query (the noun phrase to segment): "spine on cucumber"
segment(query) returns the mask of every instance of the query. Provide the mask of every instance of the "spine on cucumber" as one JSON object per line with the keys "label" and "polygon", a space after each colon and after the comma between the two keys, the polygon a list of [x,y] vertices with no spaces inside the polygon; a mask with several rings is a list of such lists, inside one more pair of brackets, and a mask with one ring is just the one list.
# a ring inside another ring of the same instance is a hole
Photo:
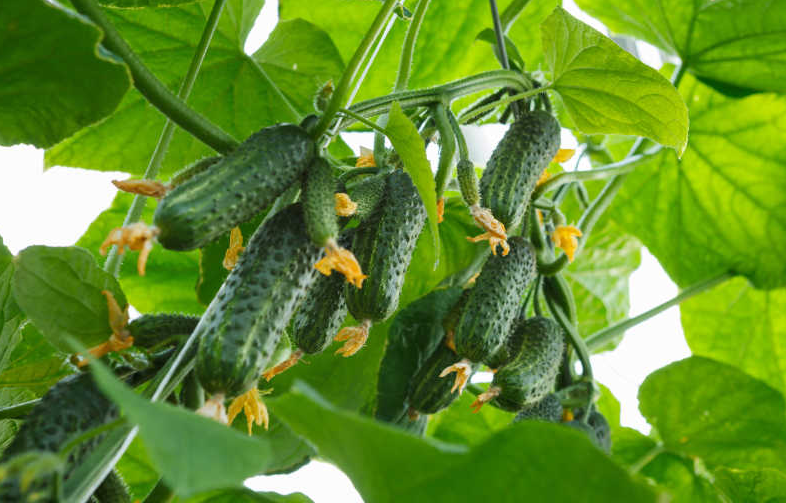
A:
{"label": "spine on cucumber", "polygon": [[454,340],[456,351],[460,356],[472,362],[499,363],[494,358],[501,345],[505,343],[517,314],[525,291],[534,278],[536,271],[536,260],[534,250],[529,242],[520,237],[514,237],[509,239],[510,251],[507,256],[497,255],[488,259],[468,296],[466,303],[456,326]]}
{"label": "spine on cucumber", "polygon": [[301,205],[295,204],[282,210],[257,229],[240,259],[205,312],[195,330],[199,343],[196,364],[197,377],[207,393],[235,397],[251,389],[269,363],[295,307],[318,274],[312,265],[321,252],[306,235]]}
{"label": "spine on cucumber", "polygon": [[401,170],[395,170],[388,177],[386,185],[386,197],[371,217],[359,227],[354,239],[352,249],[361,267],[369,276],[361,289],[346,287],[345,292],[348,307],[351,314],[358,320],[382,321],[386,319],[396,310],[404,280],[418,237],[426,221],[426,212],[419,195],[409,175]]}
{"label": "spine on cucumber", "polygon": [[154,224],[158,229],[158,241],[166,248],[176,250],[191,250],[207,244],[270,205],[278,196],[303,175],[315,156],[315,144],[305,131],[297,126],[286,123],[265,128],[249,137],[234,151],[174,188],[160,201],[154,215]]}
{"label": "spine on cucumber", "polygon": [[554,117],[547,112],[538,110],[524,114],[513,123],[495,149],[480,180],[480,189],[482,206],[490,209],[494,216],[508,228],[513,228],[521,219],[538,180],[558,151],[560,143],[560,126]]}

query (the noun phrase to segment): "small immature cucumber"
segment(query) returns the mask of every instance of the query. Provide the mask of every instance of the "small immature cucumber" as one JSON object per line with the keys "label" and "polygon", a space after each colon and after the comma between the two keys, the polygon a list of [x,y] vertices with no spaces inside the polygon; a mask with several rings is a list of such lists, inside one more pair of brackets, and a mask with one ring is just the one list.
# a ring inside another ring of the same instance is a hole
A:
{"label": "small immature cucumber", "polygon": [[365,178],[352,186],[348,187],[348,194],[352,200],[357,206],[354,216],[363,221],[375,212],[385,194],[388,173],[379,173]]}
{"label": "small immature cucumber", "polygon": [[525,291],[534,278],[536,271],[536,259],[534,250],[530,243],[521,237],[509,238],[510,251],[507,256],[498,255],[488,258],[470,293],[455,330],[455,342],[456,352],[462,357],[473,362],[498,363],[497,353],[501,345],[505,343],[519,309]]}
{"label": "small immature cucumber", "polygon": [[333,171],[329,164],[322,158],[315,158],[307,170],[302,196],[306,230],[315,245],[322,247],[326,244],[328,240],[337,236],[339,230],[337,217],[334,209],[335,205],[336,180],[333,175]]}
{"label": "small immature cucumber", "polygon": [[150,348],[190,334],[194,331],[199,321],[199,316],[180,314],[162,313],[160,314],[147,314],[135,319],[128,324],[127,328],[130,334],[134,339],[134,345],[138,347]]}
{"label": "small immature cucumber", "polygon": [[[610,426],[605,416],[598,411],[593,406],[592,411],[589,415],[586,423],[579,420],[569,421],[567,425],[585,432],[593,443],[602,450],[608,453],[611,449],[611,431]],[[576,417],[580,417],[583,413],[583,408],[576,410]]]}
{"label": "small immature cucumber", "polygon": [[467,206],[472,206],[478,203],[480,199],[477,176],[475,172],[474,164],[468,159],[461,159],[457,164],[457,177],[459,184],[460,192]]}
{"label": "small immature cucumber", "polygon": [[495,149],[480,180],[481,205],[491,210],[494,216],[508,228],[515,226],[521,219],[538,180],[558,151],[560,143],[560,127],[556,119],[549,113],[540,110],[524,114],[513,123]]}
{"label": "small immature cucumber", "polygon": [[533,317],[519,324],[515,331],[521,332],[523,340],[521,351],[511,363],[497,370],[494,375],[490,389],[497,388],[498,392],[492,403],[505,410],[518,411],[527,406],[535,404],[552,391],[564,350],[564,337],[561,327],[551,319],[540,317]]}
{"label": "small immature cucumber", "polygon": [[306,235],[302,209],[298,203],[280,211],[257,229],[244,252],[202,317],[195,330],[199,344],[196,362],[196,370],[199,381],[208,393],[236,397],[252,388],[262,372],[268,365],[296,306],[318,274],[313,265],[321,252]]}
{"label": "small immature cucumber", "polygon": [[346,300],[350,312],[356,320],[383,321],[396,310],[404,280],[418,237],[426,221],[426,211],[419,195],[409,175],[401,170],[395,170],[387,178],[385,199],[375,213],[357,229],[353,242],[352,249],[363,271],[369,275],[361,289],[349,285],[345,287]]}
{"label": "small immature cucumber", "polygon": [[210,166],[204,171],[190,178],[170,191],[159,203],[154,215],[154,224],[158,229],[157,239],[165,248],[175,250],[191,250],[202,246],[214,240],[267,207],[292,184],[300,178],[315,157],[315,143],[301,127],[289,124],[280,124],[265,128],[249,137],[235,150]]}
{"label": "small immature cucumber", "polygon": [[524,420],[537,420],[556,423],[562,421],[563,408],[559,397],[553,393],[549,393],[539,401],[526,407],[519,412],[514,419],[514,423]]}
{"label": "small immature cucumber", "polygon": [[94,492],[93,497],[100,503],[131,503],[131,499],[128,486],[116,470],[112,470]]}

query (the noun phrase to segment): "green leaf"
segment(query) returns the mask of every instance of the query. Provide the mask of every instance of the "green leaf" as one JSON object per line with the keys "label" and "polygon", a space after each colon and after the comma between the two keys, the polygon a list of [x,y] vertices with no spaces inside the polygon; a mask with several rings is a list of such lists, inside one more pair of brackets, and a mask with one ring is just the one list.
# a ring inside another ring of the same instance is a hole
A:
{"label": "green leaf", "polygon": [[703,465],[699,459],[690,460],[682,456],[669,453],[664,453],[657,456],[641,470],[641,474],[648,477],[667,489],[672,497],[673,503],[718,503],[722,501],[718,490],[713,484],[713,476]]}
{"label": "green leaf", "polygon": [[728,99],[686,75],[681,85],[683,95],[691,107],[691,140],[681,160],[672,152],[663,152],[630,174],[609,210],[615,220],[627,231],[636,236],[658,259],[674,281],[683,287],[729,270],[748,277],[757,288],[774,288],[786,285],[786,218],[783,209],[786,204],[786,152],[776,139],[786,126],[786,97],[769,94],[757,94],[744,99]]}
{"label": "green leaf", "polygon": [[[282,24],[273,33],[266,44],[252,57],[242,52],[245,40],[263,4],[263,0],[228,0],[188,104],[238,139],[243,139],[263,127],[280,122],[296,122],[313,111],[312,97],[324,82],[340,75],[343,64],[328,38],[314,27],[301,22]],[[108,171],[123,171],[138,175],[143,173],[164,126],[164,117],[134,90],[126,96],[114,115],[48,150],[45,160],[47,166],[63,165]],[[212,6],[212,1],[205,0],[195,3],[160,9],[110,9],[106,14],[152,72],[173,91],[177,90],[189,64]],[[160,173],[163,179],[197,159],[214,154],[209,148],[182,130],[177,128]],[[298,44],[296,52],[281,45],[281,41],[296,35]]]}
{"label": "green leaf", "polygon": [[604,415],[612,429],[613,430],[620,428],[620,420],[621,408],[620,403],[610,390],[605,386],[598,383],[601,393],[596,405],[600,413]]}
{"label": "green leaf", "polygon": [[[191,314],[201,314],[205,308],[197,301],[195,289],[199,276],[199,252],[176,252],[167,250],[160,246],[155,246],[149,256],[145,276],[139,276],[137,269],[138,252],[126,252],[120,275],[120,283],[130,303],[142,313],[153,312],[183,312]],[[103,263],[106,259],[99,254],[100,245],[114,228],[121,227],[133,199],[132,195],[119,192],[111,206],[97,217],[76,243],[90,251],[99,263]],[[144,222],[152,222],[155,202],[149,200],[143,212],[140,220]]]}
{"label": "green leaf", "polygon": [[786,394],[786,341],[783,336],[786,329],[786,289],[764,291],[755,289],[749,282],[740,277],[726,282],[680,305],[681,317],[686,339],[693,354],[709,357],[737,367],[764,382]]}
{"label": "green leaf", "polygon": [[125,8],[135,8],[158,7],[165,7],[196,2],[198,0],[98,0],[98,4],[110,7]]}
{"label": "green leaf", "polygon": [[761,502],[776,503],[786,501],[786,475],[779,471],[767,468],[747,471],[723,468],[714,473],[716,486],[720,487],[729,499],[737,503],[756,503]]}
{"label": "green leaf", "polygon": [[[297,384],[290,393],[269,402],[271,408],[285,420],[293,430],[302,435],[317,447],[320,455],[335,463],[349,476],[364,499],[378,503],[405,501],[430,501],[435,503],[478,500],[492,495],[499,502],[520,502],[524,498],[532,502],[579,501],[583,503],[617,501],[635,502],[656,500],[655,494],[644,486],[634,483],[625,472],[591,444],[583,434],[563,426],[536,422],[522,422],[498,432],[471,449],[413,436],[398,429],[334,407],[305,385]],[[479,462],[479,460],[511,460],[520,458],[523,454],[539,462]],[[572,484],[565,484],[564,480],[581,480],[581,491],[577,492]],[[589,468],[593,476],[586,476]]]}
{"label": "green leaf", "polygon": [[688,111],[676,89],[656,71],[642,63],[597,31],[573,17],[561,8],[557,8],[541,26],[546,61],[553,74],[552,87],[558,92],[576,127],[583,133],[608,133],[641,135],[673,148],[680,154],[684,151],[688,138]]}
{"label": "green leaf", "polygon": [[105,341],[112,332],[109,322],[109,315],[106,298],[101,292],[105,290],[111,292],[122,310],[127,304],[126,298],[116,279],[99,268],[88,251],[77,247],[59,247],[31,246],[21,251],[15,262],[15,270],[12,285],[14,298],[27,316],[54,346],[64,351],[69,351],[71,347],[65,340],[70,337],[77,340],[86,347],[91,347]]}
{"label": "green leaf", "polygon": [[[270,447],[271,455],[266,466],[264,473],[268,474],[291,473],[307,463],[314,454],[316,450],[295,433],[274,414],[269,414],[269,428],[266,430],[261,427],[253,427],[253,435],[266,442]],[[233,423],[232,427],[243,434],[247,434],[247,423],[242,413]],[[259,387],[263,389],[269,385],[262,381]]]}
{"label": "green leaf", "polygon": [[711,469],[718,466],[743,469],[756,469],[764,466],[782,470],[786,467],[782,454],[786,444],[786,408],[782,394],[731,366],[701,357],[691,357],[663,368],[648,376],[638,392],[641,412],[658,432],[666,448],[673,453],[702,458]]}
{"label": "green leaf", "polygon": [[[112,113],[130,86],[130,76],[125,66],[97,49],[101,33],[95,25],[54,3],[41,0],[17,1],[4,2],[0,17],[0,81],[4,82],[0,101],[0,145],[27,143],[46,148],[67,137],[86,126]],[[87,81],[101,84],[86,86]]]}
{"label": "green leaf", "polygon": [[[511,39],[506,35],[504,39],[505,43],[506,52],[508,59],[512,62],[511,66],[517,66],[519,70],[524,68],[525,64],[523,59],[518,51],[518,49]],[[494,30],[490,28],[486,28],[478,34],[476,38],[491,44],[494,49],[495,55],[497,55],[496,46],[497,42]]]}
{"label": "green leaf", "polygon": [[[21,337],[11,353],[5,367],[0,373],[0,389],[6,389],[14,391],[23,390],[33,396],[25,395],[32,398],[41,396],[56,382],[74,371],[67,362],[67,356],[56,350],[38,330],[34,325],[28,323],[21,329]],[[23,401],[28,398],[19,399]]]}
{"label": "green leaf", "polygon": [[786,91],[786,9],[786,4],[764,0],[693,2],[678,0],[633,1],[619,2],[612,0],[576,0],[579,6],[602,21],[613,31],[636,36],[680,57],[690,70],[697,75],[740,87],[766,91]]}
{"label": "green leaf", "polygon": [[[386,127],[388,138],[403,162],[405,171],[411,176],[413,182],[416,187],[426,209],[436,258],[440,250],[436,200],[436,188],[430,164],[426,157],[424,144],[414,124],[402,111],[400,105],[396,102],[391,106]],[[434,266],[438,266],[435,261]]]}
{"label": "green leaf", "polygon": [[161,473],[165,481],[178,495],[187,496],[210,490],[241,485],[244,479],[264,470],[270,454],[270,447],[266,442],[243,434],[192,412],[162,402],[150,402],[138,395],[118,380],[103,366],[95,364],[91,366],[100,389],[120,406],[130,421],[139,426],[139,433],[155,466]]}
{"label": "green leaf", "polygon": [[379,368],[375,418],[389,422],[395,422],[407,412],[408,407],[407,398],[411,378],[442,341],[444,333],[441,322],[461,296],[461,288],[453,288],[436,290],[411,303],[397,314],[390,325],[385,353]]}
{"label": "green leaf", "polygon": [[116,467],[125,482],[128,484],[132,501],[138,500],[143,502],[150,493],[159,480],[160,476],[153,466],[153,462],[150,457],[141,439],[137,436],[132,442],[117,464]]}
{"label": "green leaf", "polygon": [[211,492],[187,499],[182,503],[312,503],[311,499],[301,493],[294,493],[285,495],[269,492],[255,492],[248,489],[231,489]]}
{"label": "green leaf", "polygon": [[452,404],[447,408],[433,415],[429,419],[427,434],[431,437],[446,442],[471,446],[482,444],[498,431],[509,426],[516,415],[489,405],[483,406],[478,413],[473,413],[471,405],[477,397],[466,391]]}

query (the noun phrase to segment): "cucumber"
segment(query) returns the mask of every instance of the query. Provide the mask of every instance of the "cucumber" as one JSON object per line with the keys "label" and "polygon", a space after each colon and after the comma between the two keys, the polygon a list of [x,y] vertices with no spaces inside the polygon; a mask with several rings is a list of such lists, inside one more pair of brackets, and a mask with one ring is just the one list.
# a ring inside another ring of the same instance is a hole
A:
{"label": "cucumber", "polygon": [[597,446],[608,453],[611,449],[611,430],[608,422],[604,415],[597,411],[593,411],[588,418],[588,424],[592,427]]}
{"label": "cucumber", "polygon": [[560,126],[556,119],[545,111],[538,110],[523,114],[510,127],[494,150],[480,181],[481,205],[491,210],[494,216],[508,228],[515,226],[521,219],[537,182],[543,172],[559,150],[560,140]]}
{"label": "cucumber", "polygon": [[131,499],[128,486],[116,470],[112,470],[94,492],[93,497],[100,503],[131,503]]}
{"label": "cucumber", "polygon": [[[119,417],[119,409],[115,404],[104,396],[95,383],[91,374],[84,372],[67,376],[51,387],[28,415],[14,438],[3,453],[0,463],[21,455],[34,451],[58,454],[67,442],[88,431],[108,423]],[[66,460],[63,475],[67,480],[80,464],[103,439],[106,434],[99,434],[83,442],[73,449]],[[0,486],[0,501],[22,501],[22,494],[18,480],[13,478],[4,480]],[[28,492],[47,493],[52,480],[48,478],[33,483]],[[40,501],[55,501],[43,499]]]}
{"label": "cucumber", "polygon": [[347,192],[353,202],[357,203],[357,207],[353,216],[357,217],[361,222],[374,213],[382,200],[385,193],[388,173],[381,173],[375,175],[369,176],[348,188]]}
{"label": "cucumber", "polygon": [[461,357],[472,362],[497,363],[496,353],[507,338],[517,314],[525,291],[534,278],[536,271],[536,259],[534,250],[530,243],[521,237],[509,238],[510,251],[507,256],[496,255],[489,258],[475,282],[456,326],[454,340],[456,351]]}
{"label": "cucumber", "polygon": [[194,332],[199,342],[196,361],[196,374],[201,385],[209,394],[236,397],[252,389],[263,371],[268,365],[296,306],[318,274],[312,265],[321,252],[306,235],[302,207],[295,203],[280,211],[257,229],[244,252],[202,317]]}
{"label": "cucumber", "polygon": [[195,176],[205,171],[214,164],[221,160],[221,156],[214,156],[205,158],[196,161],[172,175],[170,179],[167,183],[169,190],[184,183]]}
{"label": "cucumber", "polygon": [[127,327],[128,332],[134,339],[134,346],[148,348],[161,345],[191,334],[198,324],[200,317],[191,315],[166,313],[146,314],[139,317],[130,322]]}
{"label": "cucumber", "polygon": [[[533,317],[518,325],[515,330],[522,334],[523,341],[521,350],[514,360],[496,371],[488,392],[489,396],[493,395],[493,403],[500,408],[514,412],[535,404],[552,391],[565,347],[564,336],[561,327],[551,319],[540,317]],[[477,403],[481,406],[485,399],[480,396]]]}
{"label": "cucumber", "polygon": [[325,246],[329,239],[335,239],[339,230],[337,217],[334,210],[335,204],[336,181],[333,175],[333,171],[329,164],[322,158],[316,158],[311,164],[308,169],[303,187],[302,199],[307,233],[315,245],[321,247]]}
{"label": "cucumber", "polygon": [[[413,410],[424,414],[432,414],[449,406],[460,394],[460,390],[456,387],[451,379],[446,379],[441,377],[443,370],[457,363],[461,358],[454,353],[443,341],[415,374],[412,378],[407,400]],[[470,369],[470,375],[474,370],[474,366]]]}
{"label": "cucumber", "polygon": [[291,185],[301,177],[314,158],[316,148],[314,142],[302,128],[289,124],[280,124],[265,128],[249,137],[235,150],[207,168],[174,188],[159,202],[154,215],[154,224],[158,230],[157,239],[165,248],[175,250],[190,250],[201,247],[226,233],[235,226],[249,219],[268,206]]}
{"label": "cucumber", "polygon": [[524,420],[537,420],[556,423],[560,422],[562,418],[563,408],[559,397],[553,393],[549,393],[539,401],[524,408],[516,415],[513,421],[514,423]]}
{"label": "cucumber", "polygon": [[344,278],[338,275],[325,276],[321,274],[307,293],[292,319],[290,327],[290,336],[292,341],[298,349],[308,354],[320,353],[330,345],[347,315],[347,309],[344,297]]}
{"label": "cucumber", "polygon": [[461,194],[463,199],[467,206],[472,206],[478,204],[480,197],[478,185],[478,181],[474,165],[469,159],[461,159],[457,164],[457,177]]}
{"label": "cucumber", "polygon": [[409,175],[401,170],[394,170],[387,178],[385,199],[375,213],[359,227],[353,241],[352,249],[361,267],[369,276],[361,289],[345,287],[346,300],[350,312],[356,320],[384,321],[396,310],[405,274],[407,270],[419,235],[426,221],[426,210]]}

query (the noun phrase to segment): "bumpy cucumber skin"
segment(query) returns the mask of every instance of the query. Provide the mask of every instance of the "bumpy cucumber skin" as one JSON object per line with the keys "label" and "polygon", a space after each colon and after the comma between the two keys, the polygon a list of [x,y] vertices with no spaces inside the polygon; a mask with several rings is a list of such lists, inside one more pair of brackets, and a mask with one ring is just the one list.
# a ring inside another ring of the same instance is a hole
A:
{"label": "bumpy cucumber skin", "polygon": [[408,406],[407,396],[414,376],[425,362],[443,341],[445,334],[444,321],[461,297],[462,289],[455,287],[444,289],[437,289],[415,301],[397,313],[388,331],[388,337],[384,355],[380,365],[377,384],[377,406],[375,412],[376,419],[408,427],[411,422],[407,416]]}
{"label": "bumpy cucumber skin", "polygon": [[100,503],[131,503],[131,499],[128,486],[116,470],[112,470],[96,490],[92,496]]}
{"label": "bumpy cucumber skin", "polygon": [[291,339],[296,346],[307,354],[318,354],[328,347],[337,333],[347,315],[347,309],[344,297],[344,277],[336,272],[328,276],[320,275],[307,293],[294,315],[290,328]]}
{"label": "bumpy cucumber skin", "polygon": [[457,164],[457,176],[461,194],[467,206],[472,206],[478,203],[480,199],[478,184],[478,180],[475,172],[475,168],[473,163],[467,159],[461,159]]}
{"label": "bumpy cucumber skin", "polygon": [[458,362],[461,358],[444,344],[440,344],[412,378],[408,398],[409,405],[417,411],[424,414],[432,414],[449,406],[459,395],[458,391],[450,392],[455,382],[451,376],[439,377],[441,372],[446,368]]}
{"label": "bumpy cucumber skin", "polygon": [[520,331],[515,330],[516,324],[524,320],[521,318],[515,320],[508,334],[495,352],[484,361],[492,369],[497,369],[511,362],[520,351],[523,343],[523,337]]}
{"label": "bumpy cucumber skin", "polygon": [[492,385],[500,388],[500,392],[493,403],[504,410],[517,411],[542,399],[552,390],[559,368],[564,349],[564,336],[559,325],[551,319],[540,317],[533,317],[518,325],[516,330],[522,332],[523,342],[521,351],[512,362],[498,370],[494,375]]}
{"label": "bumpy cucumber skin", "polygon": [[531,195],[539,178],[557,153],[560,143],[560,127],[557,121],[551,114],[541,110],[527,113],[513,123],[495,149],[480,180],[481,205],[490,209],[496,218],[510,229],[518,223],[523,215]]}
{"label": "bumpy cucumber skin", "polygon": [[312,243],[306,234],[301,205],[295,204],[282,210],[257,229],[244,252],[202,317],[195,331],[199,345],[197,355],[196,370],[199,381],[208,393],[223,393],[230,397],[239,395],[251,388],[268,365],[294,309],[318,274],[313,266],[322,251]]}
{"label": "bumpy cucumber skin", "polygon": [[173,188],[184,183],[184,182],[205,171],[211,166],[222,159],[220,156],[212,156],[214,157],[209,157],[198,160],[175,173],[170,179],[168,183],[171,189]]}
{"label": "bumpy cucumber skin", "polygon": [[[532,244],[520,237],[509,238],[510,251],[507,256],[498,255],[490,257],[484,266],[470,293],[455,330],[454,342],[459,355],[472,361],[488,363],[506,340],[518,312],[522,297],[528,286],[536,275],[536,258]],[[491,363],[497,363],[495,358]]]}
{"label": "bumpy cucumber skin", "polygon": [[159,229],[158,240],[165,248],[175,250],[191,250],[202,246],[216,239],[237,225],[249,219],[268,206],[291,185],[301,177],[315,156],[315,144],[305,131],[296,125],[281,124],[265,128],[249,137],[235,150],[202,172],[190,178],[170,191],[159,203],[154,215],[154,225]]}
{"label": "bumpy cucumber skin", "polygon": [[345,296],[350,313],[358,320],[369,319],[373,321],[381,321],[386,319],[396,310],[404,280],[418,237],[426,221],[426,210],[409,175],[400,170],[395,170],[388,177],[385,199],[375,213],[358,228],[351,248],[364,273],[369,275],[361,289],[349,284],[345,287]]}
{"label": "bumpy cucumber skin", "polygon": [[[116,419],[120,415],[117,406],[102,394],[89,373],[79,373],[65,377],[51,388],[29,414],[16,435],[4,452],[0,462],[5,462],[17,455],[30,451],[41,451],[57,453],[74,437]],[[80,444],[72,450],[66,462],[64,477],[66,480],[80,464],[103,439],[106,434],[100,434]],[[16,479],[5,479],[0,485],[0,501],[16,502],[25,500]],[[51,479],[46,478],[32,483],[27,493],[46,494]],[[39,501],[55,501],[46,498]]]}
{"label": "bumpy cucumber skin", "polygon": [[307,232],[315,245],[324,247],[328,239],[337,237],[339,229],[335,208],[336,181],[333,175],[333,170],[324,159],[316,158],[310,165],[306,174],[302,197]]}
{"label": "bumpy cucumber skin", "polygon": [[537,402],[526,407],[519,412],[514,419],[514,423],[524,420],[538,420],[548,422],[556,423],[560,422],[562,418],[563,408],[559,398],[555,393],[550,393]]}
{"label": "bumpy cucumber skin", "polygon": [[164,313],[159,314],[146,314],[130,322],[127,328],[129,332],[134,339],[134,345],[147,348],[166,341],[182,336],[191,334],[198,324],[200,317],[191,315]]}
{"label": "bumpy cucumber skin", "polygon": [[383,198],[386,190],[387,172],[370,176],[355,184],[348,188],[348,194],[352,200],[357,206],[354,216],[363,221],[375,212]]}

